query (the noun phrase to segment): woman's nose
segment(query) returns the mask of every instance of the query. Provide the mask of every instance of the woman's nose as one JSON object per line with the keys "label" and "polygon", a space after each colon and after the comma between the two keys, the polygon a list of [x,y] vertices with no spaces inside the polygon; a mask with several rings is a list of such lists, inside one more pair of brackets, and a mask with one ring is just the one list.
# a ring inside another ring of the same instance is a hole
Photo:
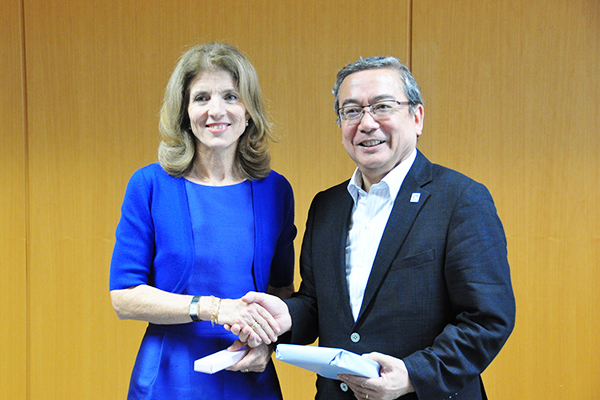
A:
{"label": "woman's nose", "polygon": [[217,116],[222,115],[222,114],[224,110],[224,106],[221,101],[220,99],[211,99],[210,103],[208,105],[208,111],[209,115],[213,116]]}

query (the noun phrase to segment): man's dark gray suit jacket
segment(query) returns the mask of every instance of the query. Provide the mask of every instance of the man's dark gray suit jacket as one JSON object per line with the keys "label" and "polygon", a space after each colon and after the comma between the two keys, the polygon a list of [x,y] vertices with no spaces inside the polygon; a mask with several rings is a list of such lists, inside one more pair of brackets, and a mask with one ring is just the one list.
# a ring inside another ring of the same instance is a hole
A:
{"label": "man's dark gray suit jacket", "polygon": [[[345,265],[345,248],[353,202],[345,182],[316,195],[310,209],[301,251],[300,263],[302,282],[298,293],[287,302],[292,318],[291,343],[310,344],[319,338],[319,346],[342,348],[359,354],[377,352],[403,359],[416,392],[401,399],[459,399],[474,400],[486,398],[480,375],[501,349],[514,327],[515,305],[507,259],[506,238],[491,196],[484,186],[457,172],[429,162],[419,151],[416,159],[400,189],[380,243],[367,285],[360,314],[355,323],[350,308]],[[317,399],[353,399],[353,393],[339,381],[317,377]]]}

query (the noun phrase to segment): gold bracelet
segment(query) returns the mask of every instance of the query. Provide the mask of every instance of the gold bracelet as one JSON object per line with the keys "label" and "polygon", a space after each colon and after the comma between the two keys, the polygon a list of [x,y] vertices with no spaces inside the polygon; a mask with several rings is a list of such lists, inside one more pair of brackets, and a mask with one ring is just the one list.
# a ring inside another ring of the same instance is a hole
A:
{"label": "gold bracelet", "polygon": [[220,297],[217,308],[215,315],[215,321],[218,325],[218,320],[220,308],[221,303],[222,299]]}
{"label": "gold bracelet", "polygon": [[215,305],[216,298],[215,297],[211,295],[211,309],[210,313],[211,321],[213,328],[216,322],[218,325],[218,315],[220,308],[220,306],[222,299],[219,298]]}

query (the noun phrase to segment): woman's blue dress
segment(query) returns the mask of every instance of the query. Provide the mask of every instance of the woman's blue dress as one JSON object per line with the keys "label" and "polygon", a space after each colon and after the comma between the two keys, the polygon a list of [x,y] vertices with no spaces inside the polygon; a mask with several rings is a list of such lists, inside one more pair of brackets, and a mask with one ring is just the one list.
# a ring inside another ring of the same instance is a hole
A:
{"label": "woman's blue dress", "polygon": [[[195,360],[226,348],[238,338],[219,325],[211,326],[210,320],[201,322],[177,325],[160,325],[150,324],[142,342],[131,379],[129,399],[176,399],[180,400],[221,399],[281,399],[282,395],[272,361],[263,373],[247,373],[224,371],[213,374],[206,374],[194,371],[193,366]],[[226,298],[240,298],[249,291],[256,290],[253,275],[255,233],[251,183],[247,181],[232,186],[218,187],[204,186],[185,181],[192,223],[196,258],[194,267],[185,294]]]}

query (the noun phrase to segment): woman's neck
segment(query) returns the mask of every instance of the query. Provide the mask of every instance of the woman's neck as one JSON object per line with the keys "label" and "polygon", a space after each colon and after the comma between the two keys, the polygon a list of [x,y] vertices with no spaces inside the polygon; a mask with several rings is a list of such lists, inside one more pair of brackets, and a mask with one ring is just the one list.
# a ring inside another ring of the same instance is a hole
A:
{"label": "woman's neck", "polygon": [[197,154],[194,164],[190,171],[186,174],[185,178],[195,183],[212,186],[226,186],[236,184],[246,180],[235,163],[233,157],[219,157]]}

